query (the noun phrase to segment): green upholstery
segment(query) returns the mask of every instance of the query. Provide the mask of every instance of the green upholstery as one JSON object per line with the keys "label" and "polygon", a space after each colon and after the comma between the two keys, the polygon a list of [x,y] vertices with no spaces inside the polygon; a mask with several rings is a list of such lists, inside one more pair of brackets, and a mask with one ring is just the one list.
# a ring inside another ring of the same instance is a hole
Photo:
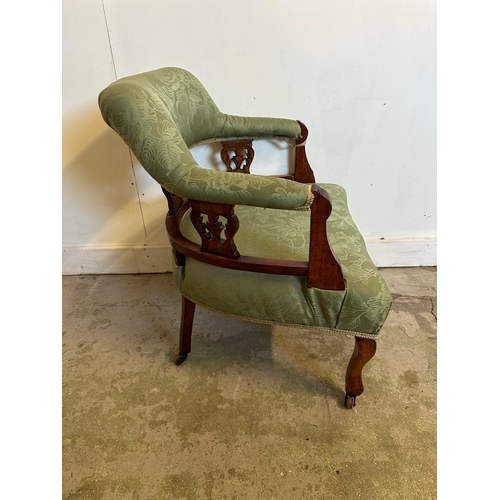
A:
{"label": "green upholstery", "polygon": [[[304,327],[315,327],[344,330],[344,333],[374,338],[384,323],[391,306],[392,299],[386,284],[369,256],[363,239],[349,213],[345,190],[340,186],[329,184],[320,184],[331,196],[333,210],[328,222],[329,241],[340,261],[346,284],[346,291],[321,290],[307,287],[306,277],[261,274],[220,268],[187,257],[185,267],[176,267],[175,272],[176,283],[182,294],[201,305],[227,314],[259,321],[287,324]],[[238,206],[234,209],[240,221],[240,228],[234,240],[242,255],[290,260],[308,260],[310,213],[285,210],[268,210],[254,207]],[[200,237],[193,227],[187,214],[180,225],[183,235],[199,244]]]}
{"label": "green upholstery", "polygon": [[296,138],[300,137],[300,127],[295,120],[268,118],[245,118],[221,113],[200,82],[190,72],[177,68],[165,68],[120,79],[103,90],[99,96],[99,105],[105,122],[118,133],[131,149],[142,165],[154,179],[172,193],[196,200],[287,209],[300,209],[308,205],[310,191],[307,185],[284,179],[256,175],[236,176],[232,173],[207,170],[198,166],[188,148],[199,142],[238,137],[278,137]]}
{"label": "green upholstery", "polygon": [[[237,205],[235,211],[240,221],[240,228],[235,237],[235,242],[241,255],[308,261],[310,214],[300,210],[309,209],[312,189],[309,185],[274,177],[214,171],[200,168],[188,149],[197,143],[219,139],[271,137],[296,138],[300,137],[300,127],[296,121],[287,119],[239,117],[222,113],[196,78],[187,71],[177,68],[165,68],[117,80],[102,91],[99,97],[99,104],[104,121],[120,135],[152,177],[170,192],[190,199]],[[346,291],[331,291],[308,288],[306,278],[239,271],[212,266],[187,257],[185,266],[175,268],[175,280],[182,294],[193,301],[220,312],[252,320],[342,331],[347,334],[375,338],[383,324],[391,306],[391,296],[384,281],[368,255],[365,244],[348,211],[345,191],[339,185],[323,184],[331,196],[333,209],[328,224],[330,243],[340,261],[346,284]],[[182,234],[199,243],[199,237],[186,214],[182,223]]]}

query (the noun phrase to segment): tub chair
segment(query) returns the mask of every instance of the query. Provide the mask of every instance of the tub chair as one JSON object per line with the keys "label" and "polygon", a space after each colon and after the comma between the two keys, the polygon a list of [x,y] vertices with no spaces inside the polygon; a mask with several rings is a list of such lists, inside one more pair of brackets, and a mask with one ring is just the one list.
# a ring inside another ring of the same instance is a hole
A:
{"label": "tub chair", "polygon": [[[354,350],[346,371],[344,405],[352,409],[363,390],[362,368],[375,355],[377,338],[390,309],[392,300],[386,284],[369,256],[363,239],[349,213],[345,189],[338,185],[317,183],[306,156],[307,127],[299,121],[289,119],[245,117],[222,113],[197,78],[186,70],[169,67],[119,79],[100,93],[98,102],[105,122],[118,133],[150,175],[159,183],[168,202],[166,227],[173,252],[175,282],[182,295],[182,315],[177,365],[183,363],[191,350],[191,335],[196,304],[229,316],[255,322],[329,332],[354,338]],[[256,138],[281,138],[294,149],[294,171],[291,175],[275,176],[254,175],[250,172],[254,153],[251,141]],[[221,156],[227,172],[199,167],[190,151],[192,146],[206,142],[220,142]]]}

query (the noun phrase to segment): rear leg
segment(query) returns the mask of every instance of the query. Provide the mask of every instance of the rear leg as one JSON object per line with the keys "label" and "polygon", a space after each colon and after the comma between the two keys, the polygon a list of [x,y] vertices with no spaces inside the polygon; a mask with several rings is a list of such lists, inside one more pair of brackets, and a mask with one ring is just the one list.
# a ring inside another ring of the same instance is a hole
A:
{"label": "rear leg", "polygon": [[177,365],[183,364],[191,350],[191,339],[195,308],[196,304],[191,301],[184,296],[182,296],[182,314],[180,330],[179,345],[179,353],[173,362]]}

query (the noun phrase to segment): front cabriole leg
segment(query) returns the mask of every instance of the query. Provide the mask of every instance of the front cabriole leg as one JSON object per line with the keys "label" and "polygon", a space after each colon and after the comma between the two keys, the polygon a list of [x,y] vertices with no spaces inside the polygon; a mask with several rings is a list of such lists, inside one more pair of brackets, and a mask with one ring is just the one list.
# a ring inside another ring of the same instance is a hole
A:
{"label": "front cabriole leg", "polygon": [[376,349],[376,342],[375,340],[358,337],[355,337],[355,345],[353,353],[348,365],[346,373],[346,394],[344,403],[346,408],[351,409],[356,405],[356,397],[362,394],[364,390],[362,379],[362,371],[367,362],[375,355]]}

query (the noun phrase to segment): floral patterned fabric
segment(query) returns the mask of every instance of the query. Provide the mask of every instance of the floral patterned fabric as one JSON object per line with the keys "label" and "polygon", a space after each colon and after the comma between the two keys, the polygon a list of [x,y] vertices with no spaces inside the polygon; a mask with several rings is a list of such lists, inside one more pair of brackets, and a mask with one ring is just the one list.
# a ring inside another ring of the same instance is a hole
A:
{"label": "floral patterned fabric", "polygon": [[[175,271],[176,282],[181,292],[194,301],[226,314],[278,323],[343,330],[375,337],[384,323],[393,301],[386,284],[368,254],[364,241],[348,211],[346,192],[342,187],[330,184],[319,184],[330,193],[332,201],[332,213],[328,221],[329,242],[340,261],[346,284],[346,291],[331,291],[308,288],[306,278],[246,272],[220,268],[187,258],[185,267],[177,267]],[[240,221],[240,227],[234,240],[242,255],[292,260],[308,261],[310,213],[285,210],[269,210],[255,207],[237,206],[235,211]],[[181,225],[181,230],[186,237],[198,243],[200,239],[186,214]]]}
{"label": "floral patterned fabric", "polygon": [[203,169],[196,162],[189,149],[193,144],[214,139],[224,139],[236,137],[267,137],[274,136],[296,138],[300,136],[300,126],[293,120],[270,118],[247,118],[221,113],[201,83],[190,72],[177,68],[165,68],[120,79],[103,90],[99,96],[99,104],[102,115],[107,124],[117,132],[131,149],[142,165],[154,179],[172,193],[198,200],[232,204],[240,204],[283,209],[300,209],[307,204],[309,189],[306,185],[289,180],[250,174],[243,178],[228,172],[220,172]]}
{"label": "floral patterned fabric", "polygon": [[[300,126],[296,121],[286,119],[241,117],[222,113],[199,81],[191,73],[179,68],[164,68],[120,79],[103,90],[99,96],[99,104],[103,118],[122,138],[152,177],[172,193],[192,199],[237,205],[236,212],[240,220],[240,228],[235,240],[241,255],[308,261],[309,229],[310,213],[298,211],[309,206],[311,199],[310,186],[281,178],[205,170],[198,165],[188,149],[195,144],[216,139],[274,137],[297,139],[300,135]],[[337,185],[322,185],[332,197],[333,210],[328,222],[330,242],[340,261],[346,282],[346,291],[330,291],[308,288],[306,278],[243,272],[207,265],[187,257],[185,266],[176,268],[174,272],[176,283],[182,293],[196,302],[224,313],[258,321],[273,322],[305,327],[333,329],[375,338],[385,320],[391,305],[391,297],[386,285],[367,253],[364,242],[348,211],[345,191]],[[191,239],[199,242],[199,237],[186,216],[181,230]]]}

